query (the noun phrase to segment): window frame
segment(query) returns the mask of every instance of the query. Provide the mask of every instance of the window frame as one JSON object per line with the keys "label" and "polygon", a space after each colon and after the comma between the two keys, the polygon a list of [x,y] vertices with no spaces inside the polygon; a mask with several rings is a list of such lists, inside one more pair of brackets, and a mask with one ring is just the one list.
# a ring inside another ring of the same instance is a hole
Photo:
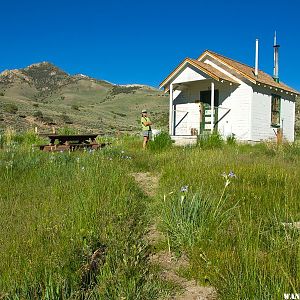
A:
{"label": "window frame", "polygon": [[[278,128],[280,128],[281,118],[281,96],[277,94],[272,94],[271,97],[271,127]],[[274,113],[278,114],[278,123],[273,123],[273,115]],[[273,107],[274,107],[273,102],[276,99],[278,99],[278,110],[274,110]]]}

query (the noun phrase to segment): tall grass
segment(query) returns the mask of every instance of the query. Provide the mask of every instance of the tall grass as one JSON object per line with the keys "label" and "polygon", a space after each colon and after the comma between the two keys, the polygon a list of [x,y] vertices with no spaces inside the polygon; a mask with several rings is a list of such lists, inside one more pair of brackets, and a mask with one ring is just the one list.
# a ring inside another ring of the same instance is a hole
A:
{"label": "tall grass", "polygon": [[[163,289],[159,280],[148,264],[149,247],[143,238],[146,222],[145,214],[146,198],[137,187],[133,179],[127,173],[130,160],[124,159],[120,153],[112,157],[113,149],[99,152],[43,153],[31,147],[11,147],[7,144],[4,150],[0,152],[0,274],[0,296],[5,299],[152,299],[158,298]],[[98,250],[100,257],[92,261]]]}
{"label": "tall grass", "polygon": [[[178,149],[164,166],[161,184],[161,192],[166,195],[175,192],[164,201],[162,194],[158,211],[161,221],[161,227],[170,241],[171,249],[187,253],[190,259],[190,268],[185,272],[204,284],[209,283],[217,289],[220,299],[283,299],[284,293],[299,293],[300,287],[299,273],[300,253],[300,233],[298,229],[285,228],[281,222],[300,221],[300,179],[299,148],[295,145],[272,146],[268,145],[244,145],[231,147],[227,146],[220,149],[206,149],[192,148]],[[234,170],[237,176],[224,190],[224,180],[221,175],[224,171],[228,174],[229,170]],[[183,185],[189,185],[189,190],[183,200],[178,192]]]}
{"label": "tall grass", "polygon": [[155,136],[153,141],[149,141],[149,146],[150,150],[155,151],[160,151],[169,149],[172,145],[172,141],[170,135],[166,132],[161,132],[156,136]]}
{"label": "tall grass", "polygon": [[[143,237],[148,223],[157,218],[159,228],[165,233],[172,251],[189,255],[190,267],[183,273],[203,284],[211,284],[217,289],[219,299],[283,299],[283,293],[299,293],[300,233],[298,229],[285,226],[281,223],[300,221],[300,150],[297,144],[286,144],[279,146],[269,143],[252,146],[248,145],[225,144],[217,138],[200,143],[196,148],[167,147],[162,151],[142,150],[142,140],[128,136],[114,139],[111,147],[97,152],[43,153],[30,145],[40,142],[32,138],[15,138],[13,132],[3,137],[0,153],[0,297],[7,299],[156,299],[167,292],[165,286],[149,263],[148,256],[151,250]],[[131,177],[130,172],[147,172],[160,173],[160,185],[155,199],[147,198]],[[234,171],[236,178],[227,177],[230,171]]]}

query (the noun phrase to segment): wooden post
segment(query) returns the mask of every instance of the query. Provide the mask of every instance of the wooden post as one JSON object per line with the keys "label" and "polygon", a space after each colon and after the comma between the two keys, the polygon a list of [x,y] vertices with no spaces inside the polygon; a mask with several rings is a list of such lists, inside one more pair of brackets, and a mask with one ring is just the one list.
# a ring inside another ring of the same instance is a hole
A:
{"label": "wooden post", "polygon": [[283,132],[281,128],[279,128],[278,127],[276,136],[277,138],[277,144],[280,145],[282,144],[283,136]]}
{"label": "wooden post", "polygon": [[170,95],[169,112],[169,134],[171,135],[175,134],[173,132],[173,84],[170,84]]}
{"label": "wooden post", "polygon": [[173,128],[172,124],[173,120],[173,84],[170,84],[170,92],[169,109],[169,134],[172,135],[173,135],[173,131],[172,127]]}
{"label": "wooden post", "polygon": [[55,134],[56,132],[55,128],[56,127],[52,126],[52,133]]}
{"label": "wooden post", "polygon": [[211,133],[213,133],[214,129],[214,83],[212,80],[211,85]]}
{"label": "wooden post", "polygon": [[34,128],[34,131],[37,135],[38,133],[38,127],[37,126]]}

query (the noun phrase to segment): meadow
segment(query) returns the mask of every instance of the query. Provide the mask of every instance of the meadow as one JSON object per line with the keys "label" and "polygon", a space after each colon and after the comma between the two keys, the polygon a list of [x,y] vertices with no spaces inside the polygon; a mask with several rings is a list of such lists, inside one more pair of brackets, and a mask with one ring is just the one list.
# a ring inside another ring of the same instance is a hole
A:
{"label": "meadow", "polygon": [[[264,143],[253,145],[239,145],[233,140],[223,141],[216,137],[199,140],[198,145],[191,147],[173,147],[166,134],[153,142],[146,151],[141,150],[141,137],[125,136],[110,139],[112,145],[99,151],[63,153],[43,153],[33,146],[43,142],[39,137],[30,132],[19,135],[12,132],[6,132],[0,136],[0,299],[167,299],[174,291],[174,283],[164,280],[160,275],[160,266],[152,265],[149,256],[161,250],[171,251],[177,257],[187,255],[190,265],[179,270],[181,276],[194,279],[201,285],[211,285],[216,289],[219,299],[284,299],[284,293],[300,293],[300,232],[292,223],[300,220],[300,146],[296,144],[276,145],[272,143]],[[148,197],[130,174],[134,172],[142,172],[159,177],[159,185],[153,197]],[[153,223],[165,238],[153,246],[146,240],[147,232]]]}

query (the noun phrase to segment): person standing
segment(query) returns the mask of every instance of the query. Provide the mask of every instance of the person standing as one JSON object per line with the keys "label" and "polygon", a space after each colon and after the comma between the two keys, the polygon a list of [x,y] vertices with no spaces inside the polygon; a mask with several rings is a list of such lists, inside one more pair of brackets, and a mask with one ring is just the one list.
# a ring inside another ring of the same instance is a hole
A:
{"label": "person standing", "polygon": [[141,121],[143,136],[143,148],[145,149],[149,140],[150,140],[151,134],[151,127],[152,123],[149,117],[148,118],[147,110],[142,110],[142,114]]}

